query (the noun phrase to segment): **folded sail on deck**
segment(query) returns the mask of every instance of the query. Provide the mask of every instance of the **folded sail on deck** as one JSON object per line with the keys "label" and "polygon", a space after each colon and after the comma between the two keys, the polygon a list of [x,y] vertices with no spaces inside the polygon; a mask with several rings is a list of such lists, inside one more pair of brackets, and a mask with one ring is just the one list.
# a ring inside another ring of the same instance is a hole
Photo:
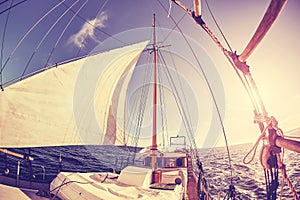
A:
{"label": "folded sail on deck", "polygon": [[110,144],[114,144],[117,138],[121,138],[121,136],[116,136],[116,131],[108,133],[109,136],[105,136],[107,129],[116,123],[107,119],[116,120],[109,113],[116,109],[111,107],[113,99],[114,93],[121,77],[134,67],[142,51],[148,42],[142,42],[84,58],[52,68],[18,82],[7,87],[0,94],[0,147],[26,147],[49,146],[90,144],[102,144],[104,139],[110,141]]}

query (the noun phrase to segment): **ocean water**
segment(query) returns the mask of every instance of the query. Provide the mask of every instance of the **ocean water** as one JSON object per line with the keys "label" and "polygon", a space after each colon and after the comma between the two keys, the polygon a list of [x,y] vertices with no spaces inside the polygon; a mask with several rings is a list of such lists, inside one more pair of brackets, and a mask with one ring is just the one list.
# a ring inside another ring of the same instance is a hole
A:
{"label": "ocean water", "polygon": [[[25,149],[14,149],[13,151],[25,154],[30,154],[35,160],[31,162],[25,159],[21,159],[0,153],[0,169],[2,174],[8,176],[17,176],[18,161],[20,165],[20,179],[30,179],[34,181],[46,182],[50,182],[60,170],[67,171],[90,172],[120,170],[127,165],[133,162],[135,148],[131,148],[108,146],[74,146],[72,147],[53,147]],[[237,199],[266,199],[264,173],[259,160],[259,151],[255,158],[250,164],[246,165],[241,162],[243,158],[251,147],[250,143],[241,145],[230,146],[232,168],[229,167],[227,153],[225,148],[221,147],[201,150],[199,152],[203,165],[205,176],[209,184],[209,191],[216,200],[219,192],[224,196],[224,192],[229,186],[231,182],[235,187],[237,194]],[[300,154],[293,152],[285,151],[284,162],[286,164],[287,174],[294,186],[299,196],[300,194]],[[284,185],[282,199],[294,199],[287,184]],[[282,176],[280,172],[279,177],[280,183]],[[279,185],[278,194],[281,189]],[[62,162],[59,162],[61,157]]]}
{"label": "ocean water", "polygon": [[[253,161],[249,164],[243,164],[243,158],[248,153],[252,146],[249,144],[243,144],[230,147],[230,152],[232,163],[232,176],[231,176],[227,153],[225,148],[215,148],[202,151],[203,156],[201,156],[206,176],[210,184],[210,191],[213,196],[217,196],[218,192],[227,189],[232,180],[236,190],[238,199],[248,200],[257,199],[266,199],[265,183],[264,172],[259,159],[260,155],[259,148]],[[295,188],[299,196],[300,194],[300,154],[285,150],[284,153],[284,163],[286,166],[288,176]],[[286,183],[283,188],[282,199],[294,199],[290,190]],[[282,175],[280,171],[279,176],[279,180],[280,184],[277,193],[280,194]]]}

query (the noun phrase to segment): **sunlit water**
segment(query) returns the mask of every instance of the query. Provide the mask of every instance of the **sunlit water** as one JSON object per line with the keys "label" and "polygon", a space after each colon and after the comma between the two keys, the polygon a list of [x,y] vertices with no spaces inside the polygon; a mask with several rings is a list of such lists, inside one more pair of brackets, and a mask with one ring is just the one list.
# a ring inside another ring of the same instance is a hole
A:
{"label": "sunlit water", "polygon": [[[228,162],[226,148],[215,148],[203,151],[204,155],[202,159],[205,169],[206,176],[210,183],[210,190],[214,197],[218,192],[228,188],[231,180],[235,187],[239,198],[244,200],[249,199],[266,199],[265,183],[264,172],[259,159],[259,151],[255,154],[257,154],[254,159],[250,164],[243,164],[243,159],[251,147],[248,143],[247,145],[230,146],[230,153],[232,161],[232,179],[231,177],[230,168]],[[287,173],[299,196],[300,192],[300,154],[288,151],[285,151],[284,156],[284,162],[286,165]],[[293,199],[292,193],[286,183],[283,189],[282,199]],[[282,179],[281,172],[279,176],[280,184]],[[279,193],[281,189],[281,184],[277,191]]]}
{"label": "sunlit water", "polygon": [[[20,161],[20,178],[25,179],[32,177],[32,180],[50,182],[61,168],[62,171],[76,171],[83,172],[110,171],[113,169],[119,170],[128,164],[132,163],[133,157],[133,153],[129,152],[126,148],[107,146],[102,146],[80,147],[77,146],[73,147],[62,147],[40,148],[34,148],[30,150],[30,155],[36,159],[31,163],[32,167],[31,177],[29,168],[30,164],[28,161],[10,156],[6,156],[0,152],[0,169],[3,175],[9,169],[8,176],[16,176],[18,161]],[[202,161],[206,178],[209,183],[209,188],[212,195],[216,199],[219,192],[221,192],[221,196],[225,195],[224,190],[228,189],[231,180],[236,189],[238,199],[266,199],[264,174],[259,159],[259,154],[255,158],[250,164],[246,165],[241,161],[252,145],[241,145],[231,146],[230,150],[232,162],[232,176],[228,162],[227,153],[225,148],[219,148],[205,149],[200,151],[200,157]],[[289,177],[299,195],[300,195],[300,154],[292,152],[285,151],[284,162],[286,165],[288,177]],[[293,199],[292,195],[286,183],[283,189],[283,199]],[[16,151],[24,154],[29,153],[28,149],[17,149],[13,151]],[[59,163],[60,154],[62,159],[62,164]],[[280,172],[280,181],[282,177]],[[280,186],[278,192],[280,191]]]}

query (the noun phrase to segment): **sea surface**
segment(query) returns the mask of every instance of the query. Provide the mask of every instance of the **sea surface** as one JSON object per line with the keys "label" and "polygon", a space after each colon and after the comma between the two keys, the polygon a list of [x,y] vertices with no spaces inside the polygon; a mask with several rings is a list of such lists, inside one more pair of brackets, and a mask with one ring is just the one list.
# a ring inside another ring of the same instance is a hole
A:
{"label": "sea surface", "polygon": [[[0,153],[0,169],[2,174],[8,176],[16,176],[19,162],[20,170],[19,179],[30,179],[34,181],[46,182],[50,182],[56,175],[60,171],[94,172],[103,171],[110,171],[114,170],[119,171],[127,165],[132,164],[134,157],[134,152],[141,149],[121,147],[107,146],[70,146],[68,147],[55,147],[22,149],[9,149],[15,152],[32,156],[35,160],[30,162],[26,159],[22,159]],[[225,192],[229,187],[230,183],[234,184],[237,194],[237,199],[266,199],[264,172],[259,160],[259,151],[253,161],[249,164],[243,164],[242,160],[251,147],[250,143],[241,145],[230,146],[231,164],[231,169],[228,160],[228,156],[225,148],[221,147],[199,150],[201,160],[202,160],[205,176],[209,184],[209,191],[216,200],[219,191],[224,198]],[[300,154],[286,150],[284,154],[284,163],[286,164],[287,174],[290,180],[294,186],[299,196],[300,194]],[[286,183],[284,184],[282,199],[293,199],[292,193]],[[280,172],[279,179],[281,184],[282,175]],[[282,186],[279,186],[278,193],[280,192]]]}

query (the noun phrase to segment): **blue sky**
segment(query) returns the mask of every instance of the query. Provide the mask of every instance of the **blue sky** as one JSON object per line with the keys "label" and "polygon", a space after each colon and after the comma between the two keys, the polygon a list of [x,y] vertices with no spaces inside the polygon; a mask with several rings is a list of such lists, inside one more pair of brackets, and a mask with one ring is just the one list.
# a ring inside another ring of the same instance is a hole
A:
{"label": "blue sky", "polygon": [[[266,37],[247,61],[270,116],[274,116],[278,119],[280,127],[285,131],[300,127],[300,81],[299,77],[300,71],[298,60],[300,49],[300,40],[299,36],[300,28],[298,24],[300,4],[299,0],[289,0],[286,6]],[[65,31],[50,59],[51,64],[91,52],[97,45],[113,35],[139,28],[147,28],[151,27],[153,13],[156,13],[158,27],[163,28],[173,29],[175,25],[164,10],[169,8],[169,2],[161,0],[164,9],[158,1],[152,0],[124,0],[120,1],[112,0],[105,1],[99,0],[89,0]],[[64,4],[71,6],[75,1],[66,0],[52,12],[33,29],[14,52],[15,47],[22,38],[39,19],[52,8],[61,2],[57,0],[29,0],[0,15],[0,32],[2,67],[4,67],[2,77],[4,82],[17,77],[21,75],[34,50],[39,47],[30,62],[25,73],[33,71],[44,66],[52,49],[60,34],[78,9],[82,6],[85,1],[81,0],[72,7],[72,11],[68,11],[54,27],[41,44],[39,44],[53,23],[68,9]],[[182,31],[199,44],[213,61],[224,90],[224,103],[223,108],[225,112],[224,124],[231,144],[255,141],[259,134],[257,125],[253,124],[253,116],[251,104],[242,85],[226,59],[207,35],[187,16],[176,5],[172,5],[171,14],[178,23]],[[249,41],[265,11],[270,1],[252,0],[230,0],[224,1],[212,0],[208,2],[221,28],[233,49],[240,53]],[[221,38],[203,0],[203,18],[221,40]],[[11,0],[0,3],[0,13],[10,6]],[[190,7],[193,2],[189,0],[183,0],[183,3]],[[123,41],[114,41],[121,46],[129,41],[121,39]],[[224,144],[222,138],[215,142],[219,145]],[[130,40],[141,37],[134,34]],[[7,15],[9,14],[7,26],[5,26]],[[2,37],[5,32],[4,43]],[[15,0],[13,4],[20,2]],[[80,52],[78,46],[82,46]],[[7,64],[3,66],[7,59]]]}

